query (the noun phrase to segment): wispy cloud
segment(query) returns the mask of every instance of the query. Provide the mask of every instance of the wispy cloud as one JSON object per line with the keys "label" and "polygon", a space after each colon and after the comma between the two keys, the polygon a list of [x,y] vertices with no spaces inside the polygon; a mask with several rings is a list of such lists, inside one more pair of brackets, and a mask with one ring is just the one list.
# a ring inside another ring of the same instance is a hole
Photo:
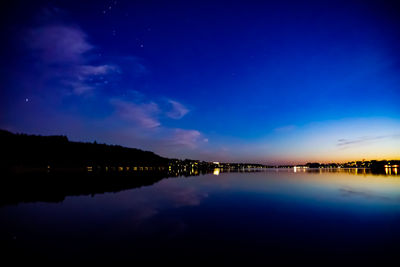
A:
{"label": "wispy cloud", "polygon": [[353,139],[339,139],[337,145],[339,147],[345,148],[357,145],[361,145],[363,144],[370,143],[385,139],[394,138],[399,138],[400,136],[400,134],[394,134],[392,135],[370,136],[366,136]]}
{"label": "wispy cloud", "polygon": [[[161,152],[168,157],[171,153],[180,157],[184,153],[189,156],[191,151],[198,150],[209,141],[200,131],[193,129],[182,129],[178,127],[169,127],[162,121],[167,119],[179,120],[188,114],[190,110],[185,104],[167,97],[155,98],[144,93],[136,85],[136,78],[151,74],[150,70],[143,64],[143,60],[133,55],[108,55],[101,53],[101,48],[91,43],[88,34],[75,24],[66,23],[56,15],[62,11],[44,10],[43,15],[47,18],[40,21],[41,26],[35,27],[25,30],[23,40],[27,49],[27,55],[34,59],[30,69],[35,86],[28,85],[29,90],[42,93],[43,102],[56,103],[61,100],[75,101],[84,96],[88,105],[83,104],[75,108],[72,113],[67,112],[72,117],[86,113],[89,107],[99,111],[99,116],[95,115],[88,120],[83,116],[79,118],[86,135],[93,135],[108,142]],[[60,120],[59,124],[50,126],[61,128],[65,126]],[[56,106],[48,105],[48,111],[57,110]],[[63,110],[53,116],[60,117],[65,114]],[[71,131],[75,131],[77,127],[72,127]]]}
{"label": "wispy cloud", "polygon": [[84,60],[82,55],[94,48],[87,40],[86,34],[78,28],[62,25],[50,25],[36,28],[29,30],[26,39],[29,46],[35,53],[36,51],[38,56],[44,63],[53,64],[59,63],[63,64],[68,63],[80,63]]}
{"label": "wispy cloud", "polygon": [[189,109],[187,108],[182,104],[178,102],[173,100],[169,100],[168,103],[171,105],[172,109],[166,114],[169,118],[176,119],[180,119],[186,115],[189,111]]}
{"label": "wispy cloud", "polygon": [[139,104],[120,99],[112,99],[111,104],[115,107],[117,115],[121,118],[128,121],[134,122],[137,126],[145,128],[154,128],[160,126],[161,124],[158,119],[159,109],[158,105],[154,102],[142,103]]}
{"label": "wispy cloud", "polygon": [[117,69],[117,67],[116,66],[108,65],[100,65],[96,66],[90,65],[82,65],[77,67],[77,73],[82,76],[98,75],[105,74],[106,74]]}
{"label": "wispy cloud", "polygon": [[177,129],[173,129],[172,132],[171,139],[167,140],[170,145],[175,146],[182,146],[188,148],[192,148],[192,149],[197,147],[203,142],[208,142],[208,139],[204,138],[202,134],[199,131],[195,130]]}
{"label": "wispy cloud", "polygon": [[104,65],[97,65],[99,66],[91,65],[79,65],[75,67],[72,71],[72,75],[64,82],[67,85],[71,85],[73,89],[73,93],[80,95],[94,90],[99,87],[104,86],[108,84],[107,76],[108,76],[118,71],[119,68],[114,65],[106,64]]}
{"label": "wispy cloud", "polygon": [[31,50],[34,57],[41,66],[42,71],[48,80],[55,80],[59,81],[59,85],[71,91],[69,92],[78,95],[86,94],[93,91],[96,88],[106,85],[108,82],[105,76],[116,72],[120,69],[116,65],[110,64],[106,64],[96,65],[90,64],[90,53],[94,50],[94,46],[88,42],[86,34],[80,28],[60,24],[56,25],[49,25],[36,28],[29,30],[25,37],[26,44]]}

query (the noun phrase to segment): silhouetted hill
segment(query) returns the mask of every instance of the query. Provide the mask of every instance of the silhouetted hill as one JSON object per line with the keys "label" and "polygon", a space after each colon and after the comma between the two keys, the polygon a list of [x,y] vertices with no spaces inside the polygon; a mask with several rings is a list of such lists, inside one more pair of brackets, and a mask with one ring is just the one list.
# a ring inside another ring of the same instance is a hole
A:
{"label": "silhouetted hill", "polygon": [[44,136],[20,134],[14,134],[8,131],[0,130],[0,143],[2,160],[0,166],[3,169],[28,168],[26,167],[37,168],[65,169],[84,168],[87,166],[106,166],[131,166],[135,165],[144,166],[168,166],[168,159],[157,155],[155,153],[138,149],[119,146],[93,143],[73,142],[69,141],[66,136]]}

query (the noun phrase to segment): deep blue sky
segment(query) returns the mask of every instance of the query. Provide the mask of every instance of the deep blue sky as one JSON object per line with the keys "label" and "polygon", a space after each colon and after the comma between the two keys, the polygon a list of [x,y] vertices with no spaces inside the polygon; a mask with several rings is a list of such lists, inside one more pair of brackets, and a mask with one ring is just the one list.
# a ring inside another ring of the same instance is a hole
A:
{"label": "deep blue sky", "polygon": [[400,157],[400,15],[400,5],[390,1],[262,1],[131,1],[59,1],[15,1],[2,9],[1,78],[1,108],[0,127],[11,131],[39,134],[64,134],[73,140],[93,141],[124,145],[154,151],[164,156],[226,161],[253,161],[267,163],[300,163],[313,160],[326,161]]}

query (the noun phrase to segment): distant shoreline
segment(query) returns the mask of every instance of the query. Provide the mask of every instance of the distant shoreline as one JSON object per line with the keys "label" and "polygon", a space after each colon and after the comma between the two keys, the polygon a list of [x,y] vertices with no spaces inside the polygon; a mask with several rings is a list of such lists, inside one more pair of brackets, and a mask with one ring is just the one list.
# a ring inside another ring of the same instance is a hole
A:
{"label": "distant shoreline", "polygon": [[188,159],[173,159],[162,157],[152,152],[133,148],[122,147],[122,146],[93,143],[73,142],[69,141],[66,136],[44,136],[20,134],[15,134],[4,130],[0,130],[0,143],[2,156],[3,160],[0,163],[0,169],[4,171],[18,173],[31,172],[98,172],[131,171],[135,172],[148,171],[161,171],[185,173],[192,173],[209,172],[216,168],[235,170],[258,168],[294,168],[298,169],[309,168],[323,168],[327,169],[342,168],[367,168],[376,171],[383,171],[388,168],[391,169],[400,167],[400,160],[385,160],[355,161],[344,163],[318,163],[314,162],[300,165],[268,165],[252,163],[230,163],[210,162]]}

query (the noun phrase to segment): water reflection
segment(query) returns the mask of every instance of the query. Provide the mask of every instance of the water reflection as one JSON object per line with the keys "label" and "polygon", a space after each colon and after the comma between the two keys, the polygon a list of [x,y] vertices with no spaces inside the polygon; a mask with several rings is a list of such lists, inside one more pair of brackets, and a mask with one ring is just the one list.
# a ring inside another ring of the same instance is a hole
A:
{"label": "water reflection", "polygon": [[398,175],[398,167],[385,167],[385,174],[388,175]]}
{"label": "water reflection", "polygon": [[69,257],[97,262],[128,260],[151,262],[168,259],[182,263],[198,256],[199,251],[222,262],[259,262],[267,257],[271,260],[304,257],[308,259],[327,256],[342,260],[347,257],[355,257],[359,259],[368,259],[374,255],[389,260],[400,248],[398,241],[400,237],[400,178],[393,169],[392,175],[373,175],[366,169],[285,169],[252,170],[252,172],[234,172],[223,169],[215,169],[212,173],[193,177],[170,179],[161,179],[149,186],[91,196],[67,196],[62,203],[31,203],[0,207],[0,236],[6,241],[11,256],[16,248],[19,254],[57,260]]}
{"label": "water reflection", "polygon": [[[95,172],[91,171],[84,173],[78,173],[73,175],[69,173],[26,174],[6,177],[3,181],[2,187],[0,187],[0,206],[10,204],[14,204],[22,202],[34,202],[39,201],[56,202],[60,202],[70,195],[90,195],[101,194],[105,192],[113,192],[151,185],[167,178],[175,178],[197,176],[207,174],[206,170],[200,173],[196,170],[194,171],[190,170],[186,172],[178,170],[172,170],[168,171],[120,172]],[[372,172],[370,169],[344,168],[299,168],[294,168],[269,169],[261,168],[246,168],[240,169],[218,168],[208,171],[216,176],[232,173],[291,173],[299,175],[304,174],[310,175],[317,174],[325,176],[330,173],[369,176],[398,176],[398,167],[385,168],[385,172],[379,173]]]}

